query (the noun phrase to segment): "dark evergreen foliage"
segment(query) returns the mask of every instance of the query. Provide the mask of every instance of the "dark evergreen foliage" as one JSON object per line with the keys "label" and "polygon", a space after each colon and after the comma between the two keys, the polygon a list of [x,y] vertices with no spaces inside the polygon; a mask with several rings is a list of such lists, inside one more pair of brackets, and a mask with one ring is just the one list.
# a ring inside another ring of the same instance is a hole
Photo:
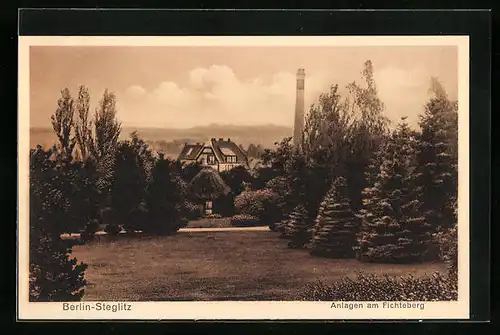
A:
{"label": "dark evergreen foliage", "polygon": [[112,226],[121,227],[128,232],[141,230],[141,224],[143,224],[146,218],[146,210],[145,206],[146,188],[147,183],[144,171],[141,165],[137,154],[133,147],[129,141],[124,141],[119,143],[115,160],[113,182],[110,197],[110,202],[112,214],[112,220],[109,224],[108,230],[111,232],[119,232],[121,229],[110,227]]}
{"label": "dark evergreen foliage", "polygon": [[433,80],[433,91],[434,95],[425,106],[425,113],[421,115],[420,126],[422,130],[419,142],[418,162],[420,167],[421,177],[419,182],[423,189],[422,199],[423,203],[423,209],[428,220],[434,230],[445,229],[455,226],[456,220],[453,206],[457,198],[458,186],[458,154],[457,150],[458,142],[457,105],[448,99],[446,93],[438,81]]}
{"label": "dark evergreen foliage", "polygon": [[358,237],[357,256],[361,261],[374,262],[410,262],[426,260],[429,255],[431,244],[431,234],[430,227],[422,214],[420,198],[421,188],[416,182],[419,177],[415,170],[416,166],[415,162],[416,140],[404,120],[393,133],[389,142],[382,153],[383,161],[375,183],[372,187],[365,190],[364,206],[360,213],[362,221],[361,231]]}
{"label": "dark evergreen foliage", "polygon": [[181,176],[186,183],[190,183],[195,176],[202,170],[202,165],[198,162],[194,162],[196,163],[183,164],[183,165],[180,170],[180,172]]}
{"label": "dark evergreen foliage", "polygon": [[151,179],[148,185],[146,201],[147,217],[146,222],[142,226],[143,231],[155,234],[171,234],[178,230],[182,225],[182,216],[181,207],[184,201],[184,188],[182,179],[178,174],[175,168],[175,162],[167,159],[160,155],[159,159],[157,159],[153,167]]}
{"label": "dark evergreen foliage", "polygon": [[227,195],[223,195],[216,199],[215,199],[213,208],[215,213],[217,213],[225,217],[229,216],[233,216],[235,212],[235,205],[234,207],[235,198],[244,191],[246,183],[251,183],[252,177],[246,168],[242,166],[238,166],[230,170],[221,172],[220,175],[222,179],[225,183],[231,190]]}
{"label": "dark evergreen foliage", "polygon": [[353,248],[356,243],[356,238],[359,228],[359,220],[351,209],[349,200],[347,197],[348,190],[346,180],[342,177],[337,177],[330,190],[327,194],[321,205],[314,229],[311,250],[313,254],[330,257],[341,258],[346,258],[354,256]]}
{"label": "dark evergreen foliage", "polygon": [[298,205],[295,209],[290,215],[290,219],[289,219],[285,228],[290,239],[288,246],[292,248],[302,248],[307,245],[311,238],[313,228],[306,209],[303,205]]}
{"label": "dark evergreen foliage", "polygon": [[194,197],[203,201],[212,200],[216,199],[223,195],[227,195],[231,190],[225,183],[217,171],[209,167],[208,167],[201,170],[192,180],[190,184],[189,189],[191,193]]}
{"label": "dark evergreen foliage", "polygon": [[76,199],[67,196],[67,190],[73,188],[75,181],[69,176],[62,173],[68,168],[54,160],[52,151],[44,151],[40,146],[36,149],[31,151],[30,164],[30,252],[29,257],[30,269],[30,301],[75,301],[80,300],[84,293],[83,289],[86,284],[84,273],[87,266],[83,263],[78,264],[76,258],[70,258],[71,249],[60,238],[61,233],[67,231],[68,220],[75,217],[72,204]]}

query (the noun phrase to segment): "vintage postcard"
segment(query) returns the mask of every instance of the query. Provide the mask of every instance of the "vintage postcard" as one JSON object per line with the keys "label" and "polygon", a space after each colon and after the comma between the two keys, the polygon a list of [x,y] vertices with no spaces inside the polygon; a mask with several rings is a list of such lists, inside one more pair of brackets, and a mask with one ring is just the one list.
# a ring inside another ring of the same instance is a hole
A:
{"label": "vintage postcard", "polygon": [[18,315],[20,320],[308,320],[469,319],[469,41],[468,36],[195,37],[41,37],[20,36],[19,41],[19,117]]}

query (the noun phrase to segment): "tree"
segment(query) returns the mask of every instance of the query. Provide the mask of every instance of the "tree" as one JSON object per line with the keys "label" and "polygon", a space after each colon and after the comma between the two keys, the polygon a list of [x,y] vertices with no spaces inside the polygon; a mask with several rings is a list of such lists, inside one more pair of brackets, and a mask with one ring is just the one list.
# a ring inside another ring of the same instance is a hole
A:
{"label": "tree", "polygon": [[[127,232],[132,232],[136,230],[140,230],[141,226],[145,219],[145,195],[147,182],[144,170],[136,151],[130,141],[121,141],[116,152],[114,175],[110,196],[112,215],[113,220],[109,228],[114,227],[123,226]],[[112,232],[118,232],[120,229],[111,229]]]}
{"label": "tree", "polygon": [[185,182],[190,183],[195,176],[201,171],[203,167],[200,163],[196,161],[196,162],[186,164],[182,164],[181,171],[180,170],[181,176]]}
{"label": "tree", "polygon": [[391,136],[390,140],[382,154],[383,160],[375,184],[365,190],[364,205],[359,215],[362,221],[361,230],[358,236],[357,256],[361,261],[376,262],[408,262],[421,261],[427,259],[431,246],[431,237],[430,226],[422,215],[420,196],[422,189],[417,183],[419,175],[416,171],[416,139],[403,118],[401,122]]}
{"label": "tree", "polygon": [[40,146],[30,152],[30,253],[29,257],[30,267],[30,276],[29,291],[30,301],[78,301],[83,297],[85,284],[84,273],[87,266],[82,263],[78,264],[76,258],[70,258],[71,250],[60,237],[61,228],[65,226],[65,221],[68,217],[67,212],[70,207],[60,188],[61,177],[56,163],[50,157],[54,154],[50,151],[44,151]]}
{"label": "tree", "polygon": [[94,125],[95,137],[93,140],[92,153],[94,157],[98,159],[104,156],[107,152],[114,151],[117,146],[119,135],[121,131],[121,124],[116,118],[116,97],[106,89],[101,100],[100,99],[98,108],[96,108],[94,116]]}
{"label": "tree", "polygon": [[180,226],[181,216],[180,207],[184,199],[183,194],[183,181],[176,171],[175,167],[175,163],[167,159],[161,155],[156,161],[153,168],[151,178],[148,185],[148,189],[146,201],[147,213],[147,220],[143,228],[144,231],[156,234],[170,234],[178,230]]}
{"label": "tree", "polygon": [[351,200],[351,204],[354,210],[360,209],[362,198],[361,196],[362,190],[370,185],[365,178],[366,168],[373,160],[373,154],[377,152],[384,144],[387,141],[389,121],[384,115],[385,106],[378,96],[378,91],[374,77],[374,68],[371,61],[367,60],[364,65],[362,76],[364,80],[364,87],[354,82],[348,85],[349,94],[345,103],[351,114],[357,121],[352,124],[351,133],[351,143],[347,161],[346,172],[346,177],[349,188],[349,196]]}
{"label": "tree", "polygon": [[418,159],[421,175],[420,184],[423,188],[422,200],[424,204],[424,211],[429,222],[436,230],[449,228],[456,224],[453,205],[457,198],[458,186],[458,152],[457,147],[458,143],[457,104],[449,100],[444,89],[434,77],[431,88],[433,95],[425,107],[425,111],[420,120],[421,134],[419,141],[419,150]]}
{"label": "tree", "polygon": [[[243,152],[246,153],[247,156],[251,158],[260,158],[261,156],[264,152],[264,148],[260,144],[256,145],[252,143],[249,145],[247,150],[242,149]],[[240,150],[242,148],[241,146]]]}
{"label": "tree", "polygon": [[214,201],[214,211],[219,214],[225,216],[232,216],[234,213],[234,203],[235,197],[239,195],[244,189],[246,183],[251,183],[252,177],[246,168],[242,166],[238,166],[230,170],[221,172],[220,175],[225,183],[231,190],[227,195],[220,197]]}
{"label": "tree", "polygon": [[66,88],[61,91],[61,96],[58,100],[58,107],[55,112],[51,117],[51,121],[53,129],[57,137],[59,143],[56,146],[58,157],[62,162],[70,163],[73,159],[73,152],[76,142],[76,140],[73,134],[73,129],[74,101],[68,89]]}
{"label": "tree", "polygon": [[116,155],[116,151],[118,144],[118,140],[121,130],[121,125],[116,116],[116,97],[106,89],[95,111],[94,118],[94,136],[91,141],[91,154],[97,165],[97,173],[99,177],[97,181],[97,186],[101,197],[101,207],[105,207],[111,188],[113,178],[114,166]]}
{"label": "tree", "polygon": [[309,242],[311,238],[312,228],[308,218],[308,214],[306,208],[302,205],[298,205],[290,215],[290,219],[289,219],[285,228],[287,236],[289,236],[291,239],[288,246],[292,248],[302,248]]}
{"label": "tree", "polygon": [[90,95],[87,87],[81,84],[79,88],[78,97],[76,103],[77,119],[75,123],[75,136],[78,146],[80,153],[81,159],[85,162],[92,151],[92,122],[89,118],[90,102]]}
{"label": "tree", "polygon": [[294,204],[292,185],[288,181],[288,179],[284,176],[280,176],[273,179],[266,183],[265,188],[271,190],[277,199],[275,201],[279,204],[278,209],[280,210],[276,210],[274,221],[270,228],[276,231],[281,224],[280,221],[286,220],[286,215],[291,213],[293,210],[293,202]]}
{"label": "tree", "polygon": [[359,227],[358,219],[351,209],[350,202],[347,196],[348,193],[346,180],[342,177],[337,177],[322,203],[319,212],[314,229],[312,244],[312,254],[338,258],[351,257],[354,255],[353,247],[356,245],[356,238]]}
{"label": "tree", "polygon": [[224,182],[217,171],[209,167],[206,167],[201,170],[192,180],[189,187],[191,194],[197,199],[205,202],[206,206],[212,201],[220,197],[228,194],[231,190]]}

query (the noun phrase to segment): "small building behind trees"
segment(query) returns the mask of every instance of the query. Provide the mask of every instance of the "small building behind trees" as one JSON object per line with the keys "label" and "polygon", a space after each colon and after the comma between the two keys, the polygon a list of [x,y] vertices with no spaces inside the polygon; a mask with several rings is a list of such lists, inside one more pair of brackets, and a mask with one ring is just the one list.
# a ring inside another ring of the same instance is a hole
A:
{"label": "small building behind trees", "polygon": [[199,162],[202,166],[210,167],[219,172],[230,170],[238,166],[248,167],[248,160],[246,155],[237,144],[229,139],[225,140],[222,138],[213,138],[205,143],[185,144],[178,158],[183,163],[192,163]]}

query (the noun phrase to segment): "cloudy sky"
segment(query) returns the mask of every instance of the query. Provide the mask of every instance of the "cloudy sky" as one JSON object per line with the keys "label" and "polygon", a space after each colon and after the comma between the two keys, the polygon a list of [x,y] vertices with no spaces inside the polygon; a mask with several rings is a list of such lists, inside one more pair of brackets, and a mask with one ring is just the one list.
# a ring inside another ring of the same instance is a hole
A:
{"label": "cloudy sky", "polygon": [[386,114],[392,121],[406,115],[410,123],[415,125],[428,97],[431,76],[439,77],[451,98],[457,99],[457,47],[418,46],[412,47],[243,47],[102,47],[93,46],[75,47],[38,46],[30,48],[30,90],[31,126],[50,126],[50,116],[56,109],[60,90],[67,86],[76,97],[78,85],[83,84],[89,87],[93,106],[97,103],[106,87],[117,95],[118,117],[124,126],[182,128],[216,123],[249,125],[270,124],[292,126],[294,117],[295,91],[295,75],[297,68],[304,67],[307,75],[305,89],[306,107],[315,101],[320,93],[326,91],[332,83],[343,87],[351,81],[360,81],[364,61],[369,59],[373,62],[379,94],[386,106]]}

